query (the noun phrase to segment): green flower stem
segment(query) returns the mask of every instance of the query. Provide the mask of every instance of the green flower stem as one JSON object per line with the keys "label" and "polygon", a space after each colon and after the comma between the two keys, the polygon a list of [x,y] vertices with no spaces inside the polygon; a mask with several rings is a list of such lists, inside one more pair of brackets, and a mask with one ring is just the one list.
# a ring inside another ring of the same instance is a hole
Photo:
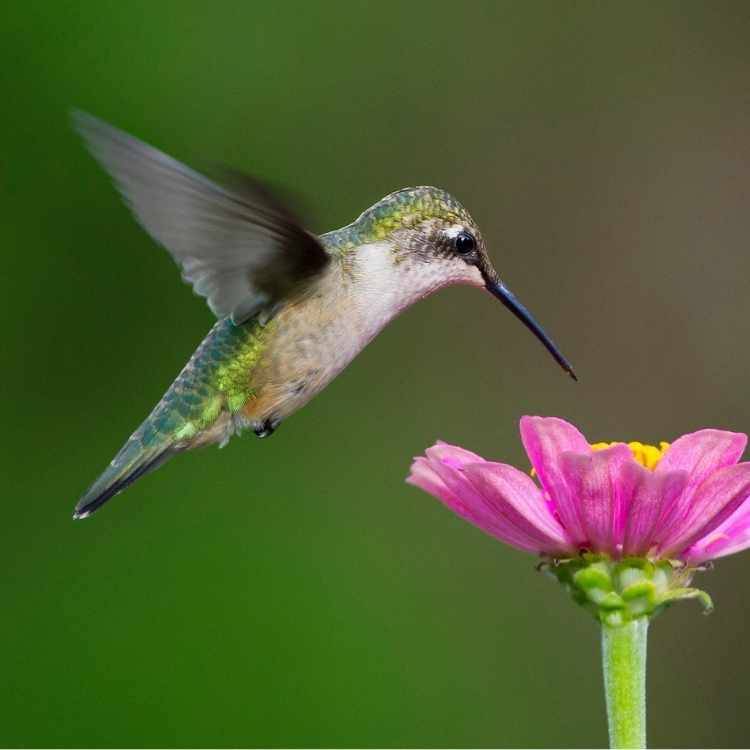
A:
{"label": "green flower stem", "polygon": [[602,658],[610,744],[610,748],[646,748],[646,703],[645,699],[648,617],[640,617],[622,625],[613,626],[602,624]]}

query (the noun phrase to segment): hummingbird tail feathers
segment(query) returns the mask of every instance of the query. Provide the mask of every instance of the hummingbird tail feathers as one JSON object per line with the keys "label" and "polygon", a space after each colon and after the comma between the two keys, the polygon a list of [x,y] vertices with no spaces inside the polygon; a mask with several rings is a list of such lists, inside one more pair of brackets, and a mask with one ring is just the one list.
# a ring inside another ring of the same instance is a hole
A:
{"label": "hummingbird tail feathers", "polygon": [[144,475],[156,469],[177,453],[211,444],[225,444],[244,424],[238,413],[249,396],[246,385],[247,375],[264,344],[264,328],[260,324],[235,326],[229,317],[217,322],[151,413],[124,445],[104,472],[80,499],[74,511],[74,518],[85,518],[114,496]]}
{"label": "hummingbird tail feathers", "polygon": [[158,468],[170,458],[181,450],[170,444],[162,445],[149,449],[145,448],[139,440],[138,431],[128,441],[113,460],[110,465],[81,498],[76,505],[73,516],[74,519],[82,519],[89,516],[110,499],[141,477]]}

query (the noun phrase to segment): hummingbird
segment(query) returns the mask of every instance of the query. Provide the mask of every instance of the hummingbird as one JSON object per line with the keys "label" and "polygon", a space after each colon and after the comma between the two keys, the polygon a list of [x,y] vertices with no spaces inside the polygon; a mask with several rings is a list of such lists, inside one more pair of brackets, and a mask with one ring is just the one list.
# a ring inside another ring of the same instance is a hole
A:
{"label": "hummingbird", "polygon": [[347,226],[318,236],[306,230],[294,213],[259,180],[235,172],[221,185],[142,141],[86,113],[73,112],[74,124],[92,154],[110,175],[140,226],[168,251],[195,292],[205,298],[217,320],[156,406],[77,503],[73,518],[84,519],[125,488],[178,453],[211,444],[225,445],[231,437],[248,428],[261,438],[271,435],[282,421],[302,407],[331,382],[394,317],[419,300],[448,285],[463,284],[487,290],[528,327],[566,372],[575,379],[573,369],[538,323],[500,279],[489,258],[482,235],[468,212],[450,193],[436,187],[420,186],[397,190],[378,201]]}

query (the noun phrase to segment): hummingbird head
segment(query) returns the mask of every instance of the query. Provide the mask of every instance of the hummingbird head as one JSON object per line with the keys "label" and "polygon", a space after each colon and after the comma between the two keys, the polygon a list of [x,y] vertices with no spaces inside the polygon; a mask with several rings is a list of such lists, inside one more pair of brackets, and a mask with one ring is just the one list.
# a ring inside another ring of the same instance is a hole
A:
{"label": "hummingbird head", "polygon": [[445,286],[456,284],[465,284],[484,289],[496,298],[532,331],[562,368],[576,379],[571,366],[532,315],[501,280],[487,252],[485,241],[477,225],[467,211],[452,195],[438,188],[423,186],[396,191],[387,196],[362,214],[350,227],[354,234],[349,238],[353,245],[372,243],[386,247],[395,273],[399,279],[404,306]]}

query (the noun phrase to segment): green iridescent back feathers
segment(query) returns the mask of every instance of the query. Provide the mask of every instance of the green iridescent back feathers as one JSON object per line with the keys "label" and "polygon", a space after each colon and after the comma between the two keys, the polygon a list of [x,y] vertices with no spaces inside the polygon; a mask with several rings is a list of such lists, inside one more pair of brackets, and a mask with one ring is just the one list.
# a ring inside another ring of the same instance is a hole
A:
{"label": "green iridescent back feathers", "polygon": [[147,418],[129,439],[109,466],[79,501],[79,518],[88,515],[113,496],[147,472],[156,468],[173,455],[188,446],[200,432],[212,426],[223,412],[237,412],[252,395],[248,387],[248,376],[262,351],[272,323],[263,327],[257,320],[237,326],[227,317],[217,322],[198,348],[180,374]]}

